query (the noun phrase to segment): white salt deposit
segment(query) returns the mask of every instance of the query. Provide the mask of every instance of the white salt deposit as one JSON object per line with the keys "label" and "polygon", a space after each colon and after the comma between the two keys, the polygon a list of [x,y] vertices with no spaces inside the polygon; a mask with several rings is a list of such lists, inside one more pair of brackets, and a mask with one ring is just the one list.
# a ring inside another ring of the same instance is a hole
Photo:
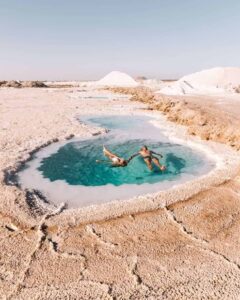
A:
{"label": "white salt deposit", "polygon": [[46,85],[50,85],[54,87],[55,86],[64,86],[68,85],[72,87],[89,87],[93,86],[93,81],[46,81],[44,82]]}
{"label": "white salt deposit", "polygon": [[158,92],[169,95],[179,95],[190,94],[196,92],[196,88],[193,88],[193,86],[187,82],[185,81],[180,81],[179,79],[179,81],[172,83],[168,86],[165,87]]}
{"label": "white salt deposit", "polygon": [[240,68],[236,68],[232,67],[225,68],[217,67],[219,68],[214,68],[194,73],[190,75],[185,76],[180,80],[182,81],[186,81],[192,84],[193,85],[211,86],[220,87],[224,88],[228,86],[236,86],[240,85]]}
{"label": "white salt deposit", "polygon": [[112,71],[114,72],[111,72],[100,80],[96,82],[96,85],[101,86],[110,86],[127,87],[135,87],[139,85],[132,77],[125,73],[117,71]]}
{"label": "white salt deposit", "polygon": [[141,81],[141,85],[142,85],[149,88],[153,90],[158,90],[164,87],[165,85],[163,81],[162,80],[154,79],[146,79]]}
{"label": "white salt deposit", "polygon": [[170,95],[198,94],[220,94],[225,93],[234,92],[236,87],[240,86],[240,68],[229,67],[227,68],[222,68],[218,67],[218,68],[209,69],[194,73],[183,77],[179,80],[162,89],[158,93]]}

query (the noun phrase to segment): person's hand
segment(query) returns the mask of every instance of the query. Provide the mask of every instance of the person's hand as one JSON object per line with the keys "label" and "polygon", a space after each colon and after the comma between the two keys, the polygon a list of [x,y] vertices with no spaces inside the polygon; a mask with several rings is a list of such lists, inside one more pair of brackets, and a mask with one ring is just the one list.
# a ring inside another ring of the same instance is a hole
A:
{"label": "person's hand", "polygon": [[167,169],[166,168],[165,166],[161,166],[161,168],[159,168],[163,171]]}

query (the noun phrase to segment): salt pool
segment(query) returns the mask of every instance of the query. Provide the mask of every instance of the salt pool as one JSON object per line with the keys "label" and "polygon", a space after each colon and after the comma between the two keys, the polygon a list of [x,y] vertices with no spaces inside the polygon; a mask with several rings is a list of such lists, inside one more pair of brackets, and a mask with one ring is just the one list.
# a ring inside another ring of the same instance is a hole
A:
{"label": "salt pool", "polygon": [[[23,188],[39,189],[51,201],[57,204],[64,201],[71,207],[79,207],[116,200],[124,199],[169,188],[177,184],[197,177],[209,171],[215,165],[204,154],[183,145],[170,142],[160,129],[151,124],[152,118],[144,116],[93,116],[91,117],[81,117],[80,121],[89,125],[100,126],[109,129],[109,133],[84,140],[76,140],[64,144],[57,148],[52,145],[40,151],[32,161],[27,164],[25,169],[19,173],[19,180]],[[163,172],[155,168],[151,173],[141,157],[134,158],[127,167],[113,168],[106,163],[96,163],[96,160],[106,160],[102,151],[103,144],[121,157],[128,158],[139,150],[142,145],[146,145],[151,149],[163,155],[161,162],[168,168]]]}

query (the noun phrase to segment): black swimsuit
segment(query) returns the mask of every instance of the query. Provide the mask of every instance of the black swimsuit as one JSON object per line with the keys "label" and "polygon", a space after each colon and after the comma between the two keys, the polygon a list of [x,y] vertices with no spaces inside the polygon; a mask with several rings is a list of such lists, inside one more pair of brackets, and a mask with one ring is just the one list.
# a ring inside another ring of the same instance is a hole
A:
{"label": "black swimsuit", "polygon": [[157,159],[158,158],[154,156],[152,151],[150,151],[150,154],[146,156],[143,156],[143,159],[147,159],[151,162],[153,158]]}
{"label": "black swimsuit", "polygon": [[149,159],[151,161],[153,157],[149,155],[147,156],[143,156],[144,159]]}

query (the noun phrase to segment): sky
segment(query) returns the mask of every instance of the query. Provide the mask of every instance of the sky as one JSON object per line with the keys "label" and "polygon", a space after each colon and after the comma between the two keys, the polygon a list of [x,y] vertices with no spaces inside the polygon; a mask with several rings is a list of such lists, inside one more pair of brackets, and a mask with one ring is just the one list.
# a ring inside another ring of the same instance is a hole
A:
{"label": "sky", "polygon": [[187,74],[204,69],[219,66],[240,66],[240,0],[234,0],[84,0],[0,0],[0,80],[95,80],[114,70],[122,71],[134,76],[145,76],[149,78],[168,79],[175,79]]}

